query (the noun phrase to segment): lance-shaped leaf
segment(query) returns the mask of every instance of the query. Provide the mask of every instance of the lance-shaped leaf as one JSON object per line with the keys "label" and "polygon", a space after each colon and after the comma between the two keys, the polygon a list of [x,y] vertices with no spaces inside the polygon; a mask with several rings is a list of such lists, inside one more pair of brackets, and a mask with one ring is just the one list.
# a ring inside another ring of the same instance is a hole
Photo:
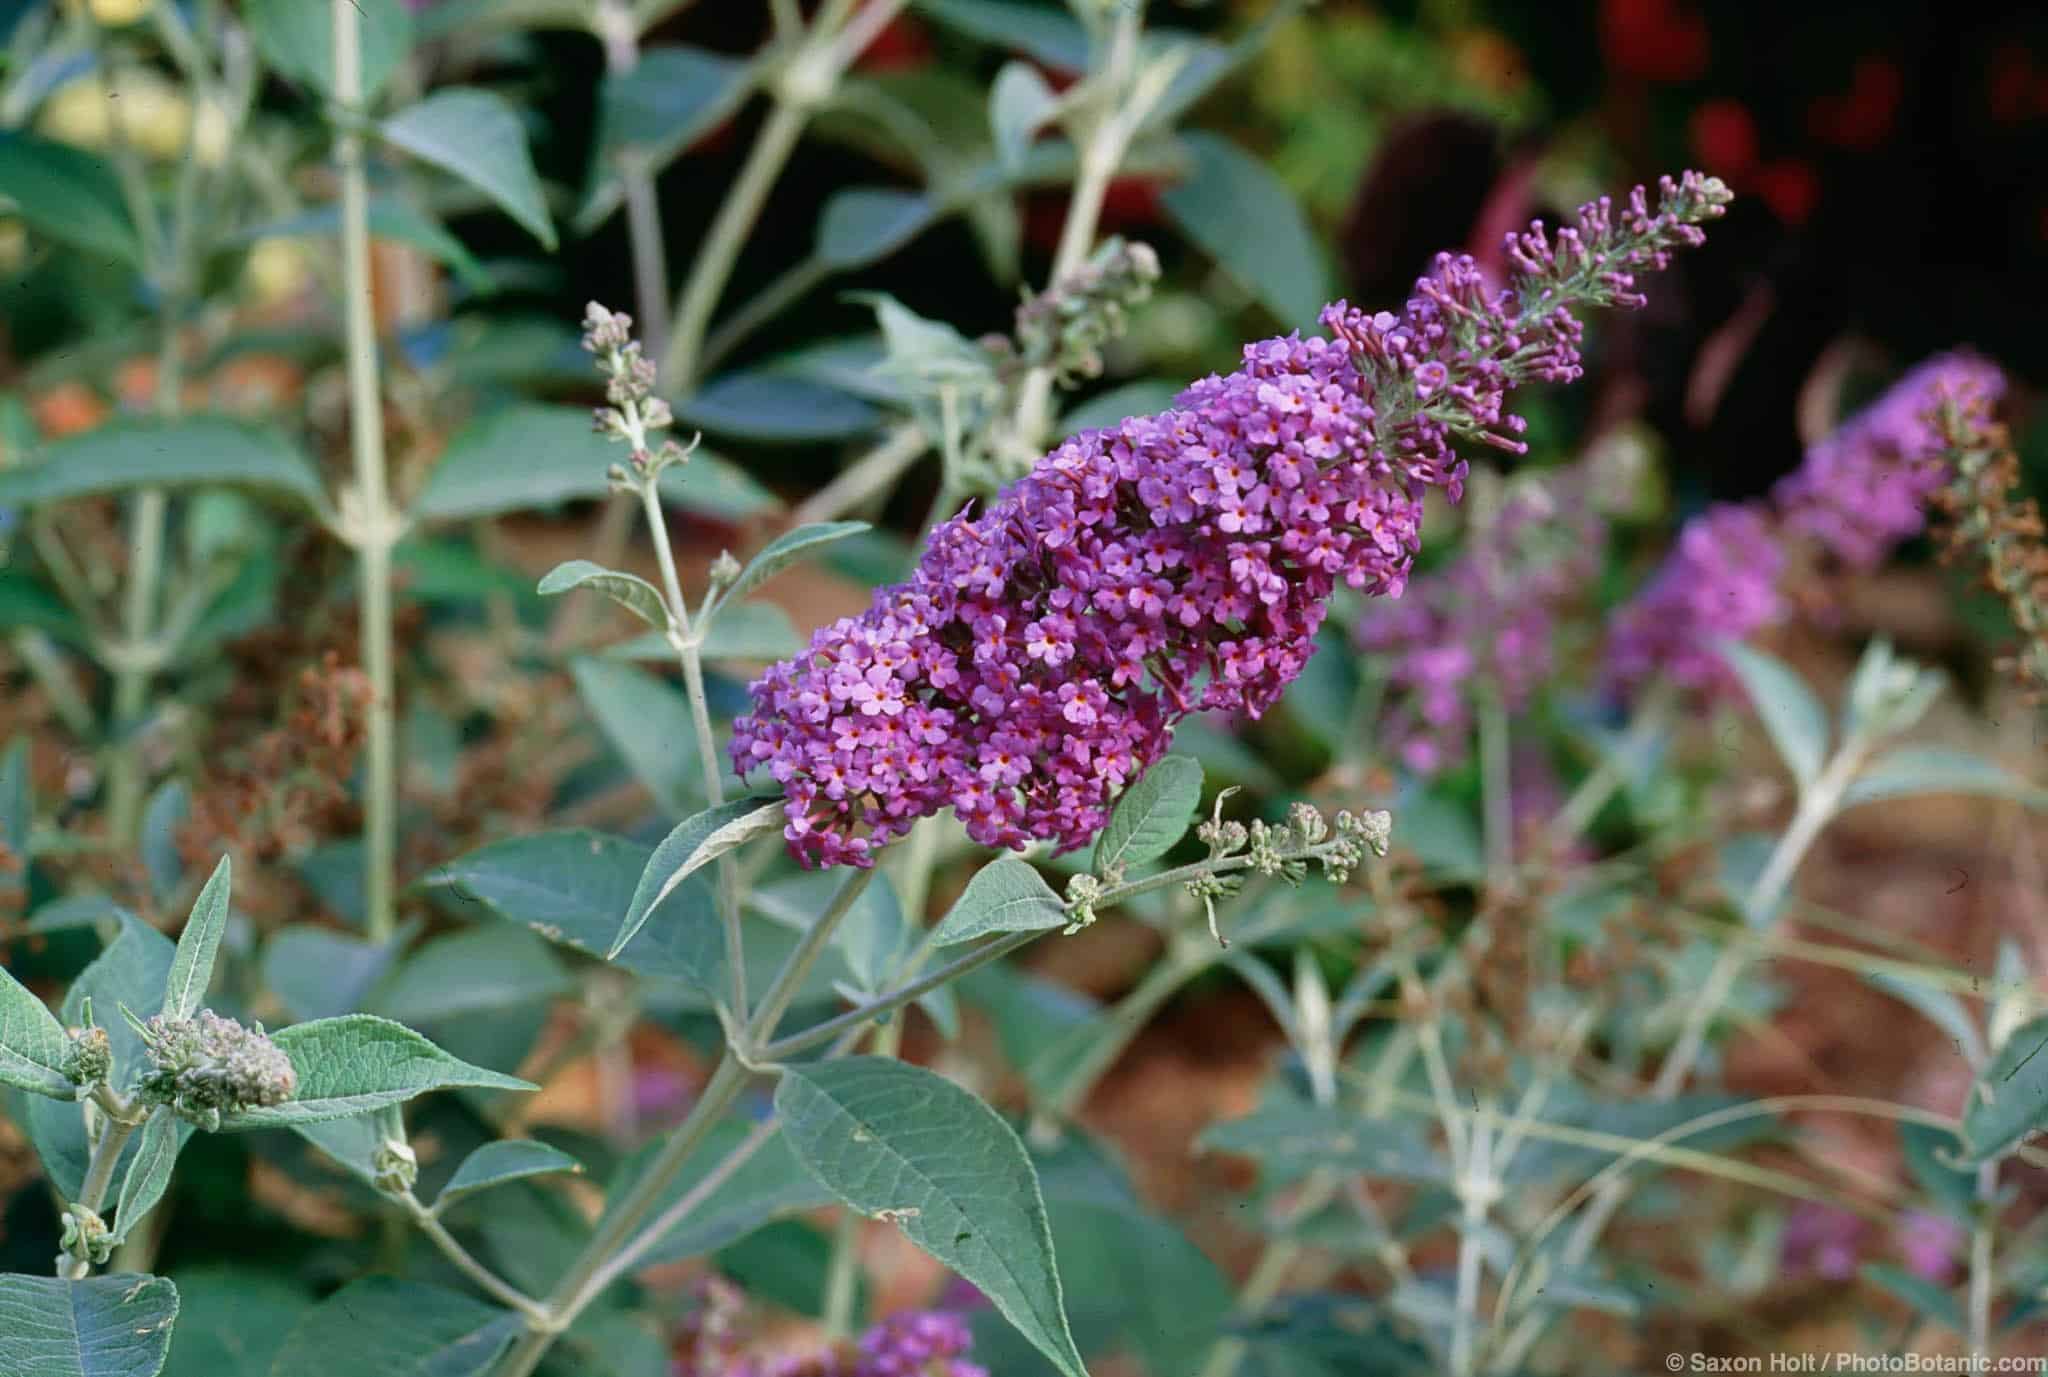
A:
{"label": "lance-shaped leaf", "polygon": [[1071,919],[1061,899],[1030,864],[1016,857],[1002,857],[978,870],[930,939],[933,946],[953,945],[991,934],[1045,930],[1066,925]]}
{"label": "lance-shaped leaf", "polygon": [[38,462],[0,470],[0,506],[40,504],[140,487],[214,484],[269,491],[296,499],[317,513],[327,510],[322,477],[302,451],[276,432],[209,415],[177,419],[117,421],[49,446]]}
{"label": "lance-shaped leaf", "polygon": [[1962,1119],[1968,1159],[1976,1163],[2001,1157],[2033,1134],[2048,1126],[2048,1015],[2030,1021],[2011,1032],[1972,1088],[1968,1107]]}
{"label": "lance-shaped leaf", "polygon": [[1742,682],[1778,752],[1803,789],[1811,785],[1823,766],[1829,740],[1828,714],[1797,674],[1781,661],[1745,645],[1732,642],[1723,647],[1723,654]]}
{"label": "lance-shaped leaf", "polygon": [[991,1108],[957,1085],[929,1071],[888,1058],[858,1057],[785,1067],[774,1099],[787,1138],[805,1169],[844,1203],[863,1214],[895,1222],[912,1241],[978,1288],[1066,1377],[1087,1377],[1065,1314],[1048,1221],[1035,1170],[1018,1136]]}
{"label": "lance-shaped leaf", "polygon": [[[732,1168],[704,1202],[650,1249],[640,1265],[647,1266],[708,1255],[775,1221],[831,1204],[834,1197],[800,1165],[783,1134],[775,1131],[758,1144],[737,1168]],[[711,1172],[721,1169],[757,1127],[734,1118],[718,1123],[662,1197],[661,1210],[700,1186]],[[615,1205],[642,1175],[662,1146],[658,1141],[649,1144],[623,1166],[607,1194]]]}
{"label": "lance-shaped leaf", "polygon": [[273,1034],[273,1041],[286,1052],[298,1077],[294,1098],[277,1105],[244,1109],[223,1118],[224,1129],[279,1127],[354,1116],[439,1089],[463,1087],[508,1090],[536,1090],[531,1083],[460,1061],[405,1026],[375,1016],[358,1014],[300,1024]]}
{"label": "lance-shaped leaf", "polygon": [[73,1048],[64,1027],[37,996],[17,982],[4,968],[0,968],[0,1083],[63,1100],[75,1100],[78,1090],[68,1074]]}
{"label": "lance-shaped leaf", "polygon": [[124,1240],[161,1200],[168,1187],[177,1157],[193,1129],[168,1109],[160,1107],[151,1113],[137,1137],[137,1145],[121,1186],[114,1218],[116,1238]]}
{"label": "lance-shaped leaf", "polygon": [[669,613],[661,593],[646,581],[633,574],[612,570],[588,560],[564,561],[540,580],[537,591],[545,597],[565,594],[580,588],[590,588],[630,611],[647,624],[663,631],[670,626]]}
{"label": "lance-shaped leaf", "polygon": [[231,883],[231,861],[224,855],[198,896],[177,945],[168,977],[162,1011],[166,1018],[188,1018],[200,1008],[211,979],[214,963],[227,921]]}
{"label": "lance-shaped leaf", "polygon": [[504,1139],[487,1143],[470,1153],[436,1197],[434,1211],[438,1213],[463,1198],[502,1184],[530,1177],[561,1173],[581,1174],[584,1168],[574,1157],[544,1143],[528,1139]]}
{"label": "lance-shaped leaf", "polygon": [[783,802],[744,797],[700,812],[677,826],[656,848],[639,882],[620,929],[605,956],[615,958],[638,933],[651,912],[695,872],[755,837],[780,828],[783,820]]}
{"label": "lance-shaped leaf", "polygon": [[1056,119],[1061,107],[1060,99],[1036,68],[1024,61],[1010,61],[998,73],[989,93],[989,120],[996,150],[1003,166],[1012,173],[1022,167],[1026,150],[1039,131]]}
{"label": "lance-shaped leaf", "polygon": [[388,142],[466,182],[490,198],[552,252],[558,242],[518,112],[500,96],[477,88],[446,87],[384,121],[379,129]]}
{"label": "lance-shaped leaf", "polygon": [[386,1143],[408,1143],[401,1107],[389,1105],[364,1115],[292,1125],[292,1130],[365,1184],[374,1186],[379,1175],[378,1159]]}
{"label": "lance-shaped leaf", "polygon": [[736,581],[722,596],[713,616],[726,605],[735,604],[765,582],[817,547],[866,531],[870,528],[868,523],[857,521],[837,521],[807,524],[779,536],[751,559]]}
{"label": "lance-shaped leaf", "polygon": [[907,243],[937,219],[937,209],[927,197],[890,188],[853,187],[836,192],[825,205],[818,223],[815,253],[820,261],[834,270],[847,271],[875,262]]}
{"label": "lance-shaped leaf", "polygon": [[1170,849],[1186,832],[1200,798],[1204,774],[1199,763],[1186,756],[1168,755],[1160,759],[1124,791],[1097,841],[1094,853],[1096,871],[1105,875],[1114,867],[1126,867],[1156,859]]}
{"label": "lance-shaped leaf", "polygon": [[594,656],[580,656],[571,661],[570,670],[578,692],[606,740],[668,816],[689,816],[692,802],[702,800],[703,781],[694,724],[687,698],[677,686],[631,664]]}
{"label": "lance-shaped leaf", "polygon": [[78,1281],[0,1273],[0,1372],[9,1377],[155,1377],[163,1367],[179,1305],[176,1286],[167,1278],[108,1275]]}
{"label": "lance-shaped leaf", "polygon": [[[328,7],[299,0],[246,0],[240,10],[260,53],[276,71],[331,97],[334,92],[333,20]],[[411,13],[402,0],[356,0],[362,95],[366,100],[373,99],[406,56],[413,39]]]}
{"label": "lance-shaped leaf", "polygon": [[1901,746],[1875,758],[1850,784],[1843,795],[1843,808],[1884,800],[1930,794],[1963,794],[2013,799],[2035,809],[2048,809],[2048,791],[1976,755],[1936,745]]}
{"label": "lance-shaped leaf", "polygon": [[[1264,306],[1286,325],[1307,326],[1331,294],[1323,250],[1291,190],[1265,163],[1219,135],[1198,131],[1179,137],[1191,172],[1162,195],[1162,206],[1180,229],[1249,289]],[[1244,233],[1249,224],[1259,227],[1256,234]]]}
{"label": "lance-shaped leaf", "polygon": [[461,1293],[378,1275],[352,1282],[307,1313],[283,1344],[270,1368],[275,1377],[466,1377],[482,1377],[520,1332],[523,1322],[518,1315]]}
{"label": "lance-shaped leaf", "polygon": [[131,266],[141,266],[141,241],[127,213],[116,175],[106,163],[81,148],[12,131],[0,131],[0,199],[12,203],[13,211],[37,231],[90,252],[111,256]]}

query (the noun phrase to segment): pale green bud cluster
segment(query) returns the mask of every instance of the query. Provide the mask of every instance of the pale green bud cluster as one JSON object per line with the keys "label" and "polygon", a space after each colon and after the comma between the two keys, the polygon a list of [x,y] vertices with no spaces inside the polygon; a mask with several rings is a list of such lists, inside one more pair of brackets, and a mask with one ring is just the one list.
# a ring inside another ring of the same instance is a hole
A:
{"label": "pale green bud cluster", "polygon": [[104,1264],[110,1259],[116,1242],[113,1233],[97,1212],[83,1205],[74,1203],[67,1206],[62,1219],[60,1247],[68,1257],[85,1259],[95,1264]]}
{"label": "pale green bud cluster", "polygon": [[165,1104],[183,1118],[209,1131],[218,1129],[223,1115],[251,1108],[272,1106],[290,1099],[296,1088],[296,1073],[287,1055],[266,1036],[260,1024],[249,1027],[204,1009],[192,1019],[166,1019],[159,1015],[136,1025],[152,1068],[141,1080],[140,1095],[145,1102]]}
{"label": "pale green bud cluster", "polygon": [[[608,438],[629,445],[635,470],[655,472],[688,459],[697,442],[685,446],[670,438],[653,447],[651,435],[675,424],[670,404],[652,393],[658,376],[654,363],[644,357],[640,343],[632,337],[632,318],[591,301],[586,308],[582,346],[596,358],[599,371],[606,379],[607,405],[593,411],[595,429]],[[610,475],[615,486],[627,483],[623,470]]]}
{"label": "pale green bud cluster", "polygon": [[112,1068],[112,1055],[108,1036],[104,1029],[95,1025],[69,1030],[73,1046],[67,1073],[72,1081],[82,1089],[88,1091],[106,1083]]}
{"label": "pale green bud cluster", "polygon": [[1027,367],[1050,367],[1060,385],[1101,375],[1104,366],[1103,347],[1126,329],[1129,311],[1148,298],[1161,273],[1157,256],[1149,246],[1113,237],[1104,243],[1088,263],[1022,304],[1016,314],[1016,361]]}
{"label": "pale green bud cluster", "polygon": [[400,1196],[413,1188],[418,1179],[418,1166],[417,1155],[410,1145],[397,1139],[386,1139],[375,1150],[372,1156],[372,1167],[375,1185],[381,1191]]}
{"label": "pale green bud cluster", "polygon": [[[1223,802],[1235,789],[1220,791],[1211,818],[1198,826],[1195,835],[1209,848],[1211,865],[1234,861],[1253,872],[1299,885],[1306,877],[1310,863],[1319,864],[1329,881],[1342,885],[1367,854],[1385,856],[1391,835],[1392,816],[1381,809],[1360,814],[1342,809],[1329,819],[1310,803],[1297,802],[1289,808],[1286,821],[1276,826],[1257,819],[1247,825],[1221,817]],[[1212,931],[1220,945],[1229,945],[1217,929],[1213,901],[1233,895],[1242,887],[1243,873],[1205,870],[1184,882],[1188,894],[1204,903]]]}

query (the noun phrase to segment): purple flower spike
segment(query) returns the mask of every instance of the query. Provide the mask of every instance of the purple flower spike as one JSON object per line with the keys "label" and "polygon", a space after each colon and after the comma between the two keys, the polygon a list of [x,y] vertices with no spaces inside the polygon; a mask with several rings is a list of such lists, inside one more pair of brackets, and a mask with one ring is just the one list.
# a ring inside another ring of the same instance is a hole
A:
{"label": "purple flower spike", "polygon": [[1938,354],[1912,369],[1881,397],[1808,450],[1800,467],[1775,487],[1773,496],[1789,529],[1812,538],[1852,570],[1875,569],[1895,547],[1923,529],[1925,504],[1949,476],[1932,418],[1942,402],[1976,400],[1988,406],[2002,394],[2005,380],[1995,366],[1968,353]]}
{"label": "purple flower spike", "polygon": [[1502,292],[1487,289],[1473,260],[1442,255],[1399,316],[1331,305],[1321,317],[1333,338],[1287,336],[1246,346],[1240,370],[1194,383],[1167,412],[1072,437],[979,513],[938,525],[908,583],[879,590],[868,612],[821,629],[801,656],[773,667],[751,687],[755,710],[734,723],[733,764],[741,775],[765,769],[785,790],[790,849],[808,865],[872,864],[877,851],[917,821],[950,805],[977,843],[1011,847],[1041,838],[1075,850],[1102,828],[1116,794],[1169,748],[1173,726],[1193,711],[1263,713],[1302,670],[1338,581],[1371,596],[1400,594],[1419,543],[1422,492],[1433,485],[1459,495],[1465,470],[1450,445],[1460,435],[1518,449],[1519,419],[1503,412],[1507,392],[1526,380],[1576,377],[1579,327],[1570,306],[1635,303],[1632,272],[1661,265],[1672,247],[1697,241],[1695,222],[1718,216],[1729,195],[1718,182],[1690,174],[1664,183],[1657,213],[1639,190],[1621,216],[1597,201],[1551,246],[1539,226],[1514,241],[1523,273]]}
{"label": "purple flower spike", "polygon": [[935,1312],[902,1312],[879,1323],[862,1336],[853,1377],[987,1377],[986,1369],[963,1359],[973,1340],[967,1324],[955,1314]]}

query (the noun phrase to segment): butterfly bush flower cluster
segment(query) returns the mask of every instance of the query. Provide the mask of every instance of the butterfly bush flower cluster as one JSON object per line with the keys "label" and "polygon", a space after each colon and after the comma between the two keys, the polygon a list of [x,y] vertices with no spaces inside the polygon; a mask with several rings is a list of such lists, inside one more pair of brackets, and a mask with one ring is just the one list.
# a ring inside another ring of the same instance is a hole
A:
{"label": "butterfly bush flower cluster", "polygon": [[741,1355],[743,1296],[729,1284],[714,1278],[686,1333],[686,1355],[676,1364],[676,1377],[989,1377],[986,1369],[966,1359],[973,1340],[968,1324],[959,1316],[945,1311],[911,1311],[894,1314],[868,1329],[851,1351],[829,1350],[796,1356],[762,1358]]}
{"label": "butterfly bush flower cluster", "polygon": [[296,1089],[296,1073],[286,1053],[266,1036],[260,1024],[249,1027],[205,1009],[192,1018],[168,1019],[158,1015],[136,1025],[151,1068],[140,1081],[143,1099],[170,1106],[179,1116],[210,1131],[218,1130],[222,1115],[251,1108],[272,1106],[289,1100]]}
{"label": "butterfly bush flower cluster", "polygon": [[1580,592],[1593,573],[1605,526],[1588,490],[1592,469],[1577,466],[1548,480],[1520,483],[1508,493],[1496,512],[1476,525],[1455,560],[1414,580],[1402,598],[1371,603],[1354,630],[1358,646],[1375,657],[1385,680],[1382,729],[1397,759],[1418,774],[1430,775],[1463,759],[1474,726],[1474,685],[1485,684],[1509,713],[1521,711],[1553,667],[1558,613]]}
{"label": "butterfly bush flower cluster", "polygon": [[1418,546],[1423,493],[1434,486],[1457,498],[1466,472],[1451,447],[1455,435],[1519,449],[1520,420],[1503,411],[1506,393],[1524,381],[1576,378],[1580,328],[1572,306],[1639,303],[1633,274],[1659,266],[1729,199],[1719,182],[1692,174],[1665,182],[1655,211],[1640,188],[1622,208],[1596,201],[1552,241],[1538,226],[1510,241],[1518,273],[1505,289],[1489,288],[1472,259],[1442,255],[1398,316],[1333,304],[1320,317],[1329,337],[1288,336],[1246,346],[1240,370],[1194,383],[1168,411],[1072,436],[978,514],[964,513],[936,527],[909,582],[879,590],[869,611],[821,629],[801,656],[773,667],[751,687],[755,711],[736,720],[731,753],[739,774],[765,771],[784,787],[790,849],[808,865],[872,864],[877,849],[949,805],[979,844],[1017,847],[1037,838],[1077,849],[1103,826],[1116,793],[1167,750],[1175,724],[1194,711],[1263,713],[1302,670],[1339,582],[1369,596],[1399,594]]}
{"label": "butterfly bush flower cluster", "polygon": [[1935,418],[1942,408],[1966,397],[1988,406],[2004,389],[1997,369],[1967,353],[1937,355],[1912,370],[1877,400],[1809,450],[1800,467],[1775,487],[1772,503],[1713,504],[1686,524],[1665,564],[1614,619],[1606,668],[1612,684],[1629,692],[1657,673],[1686,690],[1726,692],[1735,682],[1717,647],[1724,640],[1740,640],[1783,618],[1788,604],[1781,589],[1790,541],[1811,541],[1851,570],[1875,569],[1900,543],[1921,531],[1929,501],[1948,479]]}

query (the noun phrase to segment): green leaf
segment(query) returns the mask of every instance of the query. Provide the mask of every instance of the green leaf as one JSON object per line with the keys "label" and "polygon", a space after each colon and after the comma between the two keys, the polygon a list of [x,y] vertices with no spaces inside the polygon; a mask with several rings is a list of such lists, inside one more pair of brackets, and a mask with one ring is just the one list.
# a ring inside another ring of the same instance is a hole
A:
{"label": "green leaf", "polygon": [[12,202],[13,210],[35,230],[76,247],[116,258],[133,267],[140,267],[143,258],[140,240],[125,207],[117,179],[109,165],[91,154],[68,145],[12,131],[0,132],[0,199]]}
{"label": "green leaf", "polygon": [[933,946],[953,945],[991,934],[1045,930],[1066,925],[1071,919],[1061,899],[1030,864],[1016,857],[1002,857],[980,868],[929,939]]}
{"label": "green leaf", "polygon": [[816,548],[867,531],[870,524],[859,521],[834,521],[807,524],[785,533],[769,543],[748,562],[735,582],[722,596],[713,613],[714,618],[729,604],[737,603],[754,590]]}
{"label": "green leaf", "polygon": [[172,1278],[179,1290],[180,1307],[164,1377],[270,1377],[272,1359],[300,1318],[313,1304],[311,1295],[272,1266],[251,1264],[246,1266],[218,1265],[178,1270]]}
{"label": "green leaf", "polygon": [[24,735],[15,738],[0,755],[0,846],[4,846],[19,867],[8,879],[13,887],[21,887],[30,850],[34,811],[28,737]]}
{"label": "green leaf", "polygon": [[380,944],[324,926],[298,923],[275,932],[264,946],[261,964],[264,987],[274,994],[295,1021],[306,1021],[356,1011],[367,993],[377,984],[398,954],[397,944]]}
{"label": "green leaf", "polygon": [[65,1101],[77,1099],[78,1090],[68,1073],[73,1048],[65,1028],[40,999],[0,966],[0,1083]]}
{"label": "green leaf", "polygon": [[501,1016],[511,1011],[546,1004],[572,991],[574,983],[551,948],[536,935],[519,929],[493,926],[451,933],[429,941],[410,955],[376,988],[363,1007],[367,1011],[403,1024],[422,1026],[464,1016]]}
{"label": "green leaf", "polygon": [[[625,839],[587,830],[563,830],[510,839],[481,848],[441,867],[425,883],[448,896],[478,904],[500,919],[529,927],[549,940],[601,960],[650,860],[650,849]],[[645,976],[679,980],[701,993],[716,990],[723,967],[723,936],[709,885],[694,880],[684,885],[663,907],[659,921],[647,924],[618,961]]]}
{"label": "green leaf", "polygon": [[1760,930],[1770,926],[1784,907],[1786,897],[1781,893],[1768,908],[1755,903],[1757,883],[1767,867],[1778,843],[1775,836],[1756,832],[1742,832],[1723,840],[1717,848],[1718,877],[1723,890],[1751,928]]}
{"label": "green leaf", "polygon": [[[829,1205],[835,1198],[801,1166],[782,1132],[770,1137],[697,1208],[653,1246],[641,1265],[648,1266],[704,1256],[727,1246],[770,1223]],[[666,1208],[698,1185],[710,1171],[725,1160],[754,1126],[738,1119],[720,1121],[664,1194],[660,1208]],[[607,1200],[616,1207],[664,1145],[658,1140],[645,1146],[622,1168],[607,1193]]]}
{"label": "green leaf", "polygon": [[1079,22],[1056,8],[1012,0],[918,0],[918,7],[942,23],[969,36],[997,46],[1021,51],[1055,68],[1077,73],[1088,69],[1090,44],[1087,31]]}
{"label": "green leaf", "polygon": [[1804,790],[1812,784],[1822,768],[1829,746],[1829,724],[1827,711],[1792,669],[1773,657],[1746,645],[1730,642],[1721,651],[1742,682],[1780,756]]}
{"label": "green leaf", "polygon": [[161,785],[151,794],[145,807],[139,848],[152,893],[160,903],[168,903],[182,885],[186,868],[177,837],[190,817],[190,788],[186,780],[173,778]]}
{"label": "green leaf", "polygon": [[1281,322],[1296,326],[1309,326],[1331,296],[1323,252],[1292,193],[1264,163],[1218,135],[1197,131],[1180,136],[1192,169],[1188,178],[1164,192],[1161,204],[1180,229],[1235,277]]}
{"label": "green leaf", "polygon": [[198,896],[178,942],[166,985],[162,1011],[167,1018],[187,1018],[199,1010],[211,980],[216,955],[226,926],[231,885],[231,861],[224,855]]}
{"label": "green leaf", "polygon": [[1980,1065],[1988,1054],[1982,1033],[1976,1021],[1958,997],[1950,991],[1921,984],[1903,976],[1880,970],[1865,972],[1866,981],[1920,1013],[1951,1039],[1957,1051],[1973,1066]]}
{"label": "green leaf", "polygon": [[159,1203],[168,1187],[176,1160],[193,1127],[167,1109],[160,1107],[152,1111],[137,1137],[137,1146],[123,1180],[114,1217],[115,1238],[125,1240],[133,1230]]}
{"label": "green leaf", "polygon": [[910,930],[903,913],[900,898],[887,875],[877,875],[843,916],[831,942],[844,959],[854,985],[862,998],[878,993],[909,946]]}
{"label": "green leaf", "polygon": [[1912,1176],[1937,1207],[1958,1222],[1971,1222],[1978,1207],[1975,1171],[1956,1165],[1960,1141],[1957,1134],[1934,1125],[1902,1121],[1898,1127],[1903,1158]]}
{"label": "green leaf", "polygon": [[666,815],[688,816],[702,797],[703,784],[693,717],[683,692],[668,681],[624,662],[591,656],[573,658],[569,666],[580,696],[604,737]]}
{"label": "green leaf", "polygon": [[1026,150],[1038,133],[1058,116],[1061,101],[1036,68],[1028,63],[1014,60],[1003,65],[990,89],[989,118],[994,142],[1001,164],[1012,173],[1022,168]]}
{"label": "green leaf", "polygon": [[509,1090],[534,1090],[532,1083],[462,1062],[403,1025],[370,1015],[356,1014],[296,1025],[273,1034],[273,1041],[289,1055],[299,1081],[293,1098],[279,1105],[244,1109],[223,1118],[223,1129],[277,1127],[349,1117],[440,1089],[462,1087]]}
{"label": "green leaf", "polygon": [[[329,7],[300,0],[247,0],[240,9],[258,50],[270,66],[289,78],[312,86],[328,97],[334,96],[333,18]],[[412,46],[412,17],[401,0],[355,0],[361,58],[361,90],[366,104],[375,98]]]}
{"label": "green leaf", "polygon": [[[1063,436],[1071,436],[1089,430],[1114,427],[1127,417],[1150,415],[1171,408],[1183,389],[1179,385],[1157,380],[1139,380],[1115,386],[1084,401],[1063,415],[1058,426]],[[1326,658],[1318,656],[1311,664]]]}
{"label": "green leaf", "polygon": [[11,1377],[156,1377],[163,1365],[180,1304],[176,1287],[167,1278],[109,1274],[78,1281],[0,1273],[0,1334],[7,1338],[0,1371]]}
{"label": "green leaf", "polygon": [[283,1344],[271,1367],[272,1377],[482,1377],[521,1331],[520,1316],[458,1292],[376,1275],[350,1283],[307,1313]]}
{"label": "green leaf", "polygon": [[1067,1377],[1087,1377],[1068,1326],[1047,1217],[1035,1170],[1015,1132],[987,1105],[940,1075],[889,1058],[857,1057],[785,1067],[774,1098],[786,1137],[804,1167],[845,1204],[866,1215],[890,1219],[914,1242],[973,1285]]}
{"label": "green leaf", "polygon": [[1101,874],[1154,860],[1172,848],[1186,832],[1200,799],[1203,780],[1202,766],[1188,756],[1168,755],[1157,761],[1123,792],[1096,843],[1094,853],[1096,870]]}
{"label": "green leaf", "polygon": [[583,1167],[573,1157],[544,1143],[526,1139],[506,1139],[486,1143],[468,1155],[437,1196],[434,1207],[437,1213],[458,1200],[507,1182],[542,1175],[561,1173],[581,1174]]}
{"label": "green leaf", "polygon": [[1883,1289],[1902,1301],[1913,1311],[1958,1333],[1967,1333],[1967,1323],[1955,1295],[1921,1277],[1892,1264],[1866,1262],[1859,1270],[1863,1279]]}
{"label": "green leaf", "polygon": [[381,122],[381,132],[386,141],[480,190],[530,232],[551,253],[557,246],[557,238],[518,112],[499,95],[475,88],[447,87]]}
{"label": "green leaf", "polygon": [[1968,1160],[1979,1163],[2001,1157],[2048,1124],[2048,1015],[2031,1020],[2010,1033],[1991,1061],[1978,1076],[1962,1119]]}
{"label": "green leaf", "polygon": [[857,438],[876,429],[882,414],[865,400],[800,377],[762,371],[727,373],[702,385],[696,393],[674,404],[675,415],[685,424],[708,431],[768,443],[807,443]]}
{"label": "green leaf", "polygon": [[938,208],[924,195],[889,188],[855,187],[834,192],[819,216],[815,253],[823,265],[838,271],[848,271],[869,265],[889,255],[913,239],[938,218]]}
{"label": "green leaf", "polygon": [[577,559],[559,564],[540,580],[537,591],[544,596],[556,596],[584,587],[592,588],[633,613],[650,626],[660,629],[669,627],[671,622],[662,594],[646,581],[633,574],[608,569],[589,560]]}
{"label": "green leaf", "polygon": [[654,909],[666,900],[685,880],[712,862],[755,837],[781,828],[783,821],[783,801],[748,797],[730,801],[699,813],[679,824],[656,848],[640,878],[619,930],[606,953],[607,959],[615,958],[636,936]]}
{"label": "green leaf", "polygon": [[387,1142],[408,1142],[401,1106],[394,1104],[364,1114],[310,1123],[291,1124],[292,1131],[365,1184],[374,1186],[379,1175],[378,1159]]}
{"label": "green leaf", "polygon": [[1969,753],[1935,745],[1909,745],[1895,748],[1874,759],[1850,784],[1843,794],[1842,808],[1884,800],[1931,794],[1965,794],[2014,799],[2034,809],[2048,809],[2048,791],[2004,770],[1996,764]]}
{"label": "green leaf", "polygon": [[606,75],[600,92],[597,146],[590,163],[593,183],[576,218],[577,231],[587,233],[599,226],[621,203],[620,155],[630,150],[638,154],[649,172],[657,172],[741,106],[753,88],[754,64],[726,55],[684,45],[654,45],[641,50],[638,62],[630,71]]}
{"label": "green leaf", "polygon": [[322,477],[303,453],[279,434],[218,417],[194,416],[174,420],[146,419],[116,421],[51,445],[36,464],[0,469],[0,506],[30,506],[146,486],[222,485],[269,491],[296,499],[318,514],[327,510]]}
{"label": "green leaf", "polygon": [[1426,1184],[1448,1182],[1451,1170],[1439,1154],[1406,1121],[1373,1119],[1350,1110],[1290,1101],[1267,1104],[1248,1116],[1211,1125],[1197,1140],[1201,1149],[1245,1156],[1292,1175],[1323,1167],[1385,1179]]}

